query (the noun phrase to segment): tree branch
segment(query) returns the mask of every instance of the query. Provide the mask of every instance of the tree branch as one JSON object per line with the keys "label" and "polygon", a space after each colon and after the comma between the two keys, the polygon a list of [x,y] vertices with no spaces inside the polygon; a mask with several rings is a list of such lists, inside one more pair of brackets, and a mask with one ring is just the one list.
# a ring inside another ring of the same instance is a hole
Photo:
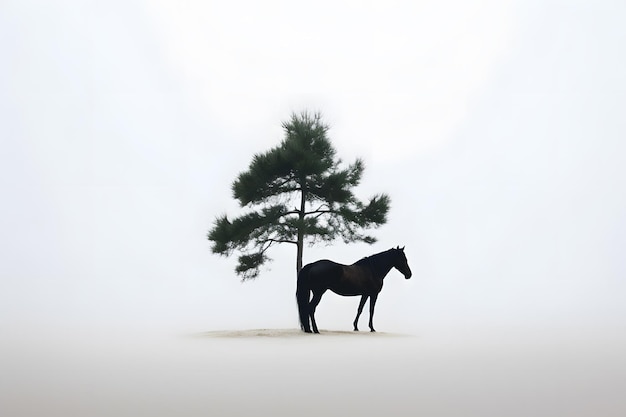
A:
{"label": "tree branch", "polygon": [[284,239],[277,239],[270,238],[266,239],[261,242],[260,243],[264,244],[270,242],[270,244],[275,243],[286,243],[297,244],[297,242],[295,241]]}
{"label": "tree branch", "polygon": [[[290,182],[295,180],[294,176],[290,174],[290,176],[286,178],[282,181],[274,183],[269,185],[268,189],[273,190],[277,190],[284,186]],[[293,191],[299,189],[296,187],[293,188],[285,191]]]}
{"label": "tree branch", "polygon": [[307,212],[305,212],[304,215],[307,216],[311,215],[316,214],[315,218],[318,218],[324,214],[328,214],[337,213],[337,211],[332,209],[324,210],[322,210],[318,209],[313,211]]}
{"label": "tree branch", "polygon": [[281,214],[279,217],[285,217],[289,215],[295,214],[299,214],[299,210],[295,209],[293,210],[282,213]]}
{"label": "tree branch", "polygon": [[264,240],[256,243],[261,246],[259,253],[263,254],[275,243],[286,243],[297,244],[297,242],[289,240],[283,239],[279,239],[269,238]]}
{"label": "tree branch", "polygon": [[331,207],[326,203],[322,203],[317,209],[311,212],[305,212],[305,215],[310,214],[316,213],[320,212],[320,211],[323,207],[327,207],[330,211]]}

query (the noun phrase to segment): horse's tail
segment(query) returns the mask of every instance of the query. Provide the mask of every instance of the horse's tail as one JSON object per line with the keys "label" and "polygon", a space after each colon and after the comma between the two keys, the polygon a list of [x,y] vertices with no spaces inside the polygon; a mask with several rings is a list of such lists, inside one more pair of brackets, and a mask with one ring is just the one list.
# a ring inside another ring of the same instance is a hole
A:
{"label": "horse's tail", "polygon": [[302,330],[308,333],[312,332],[311,331],[309,317],[309,310],[310,292],[311,292],[309,280],[309,276],[310,264],[302,268],[298,274],[297,281],[296,297],[298,308],[300,324]]}

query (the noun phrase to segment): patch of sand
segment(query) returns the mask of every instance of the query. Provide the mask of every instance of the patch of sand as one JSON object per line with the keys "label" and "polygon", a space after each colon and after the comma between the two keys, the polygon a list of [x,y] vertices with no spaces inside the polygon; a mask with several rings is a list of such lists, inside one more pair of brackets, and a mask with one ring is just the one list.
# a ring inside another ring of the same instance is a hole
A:
{"label": "patch of sand", "polygon": [[308,337],[334,336],[353,337],[405,337],[410,335],[405,334],[381,332],[357,331],[351,331],[329,330],[320,329],[320,334],[305,333],[299,329],[248,329],[246,330],[224,330],[210,331],[194,334],[195,337],[230,338],[254,338],[258,337],[281,338]]}

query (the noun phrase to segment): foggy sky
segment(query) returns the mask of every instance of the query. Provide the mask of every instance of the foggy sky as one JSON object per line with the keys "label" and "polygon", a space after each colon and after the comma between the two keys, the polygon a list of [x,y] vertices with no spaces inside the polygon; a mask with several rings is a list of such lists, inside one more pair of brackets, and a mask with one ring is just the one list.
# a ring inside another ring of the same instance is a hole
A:
{"label": "foggy sky", "polygon": [[[295,327],[295,248],[282,246],[269,254],[275,260],[256,282],[241,284],[233,271],[235,260],[212,256],[206,234],[216,215],[242,213],[230,196],[230,183],[255,154],[282,140],[281,122],[293,111],[320,110],[331,127],[329,135],[345,162],[364,157],[367,168],[358,194],[362,199],[380,191],[391,194],[392,206],[388,224],[375,231],[379,244],[306,248],[305,263],[324,257],[346,263],[403,244],[414,276],[407,282],[396,272],[389,273],[377,307],[377,328],[405,332],[426,326],[625,325],[626,171],[623,164],[626,102],[624,5],[617,2],[383,2],[301,5],[290,2],[215,2],[68,2],[8,1],[0,5],[0,44],[4,65],[0,66],[1,207],[0,270],[0,326],[4,335],[31,330],[147,328],[178,332],[231,328]],[[349,329],[358,299],[326,295],[317,309],[321,328]]]}

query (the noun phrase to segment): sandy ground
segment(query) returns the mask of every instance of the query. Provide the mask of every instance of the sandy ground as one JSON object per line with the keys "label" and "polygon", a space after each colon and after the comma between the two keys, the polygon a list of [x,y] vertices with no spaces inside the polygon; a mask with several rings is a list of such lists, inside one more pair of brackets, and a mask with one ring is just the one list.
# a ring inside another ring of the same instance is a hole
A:
{"label": "sandy ground", "polygon": [[5,342],[0,360],[0,416],[252,416],[490,416],[600,416],[626,416],[626,379],[625,338],[614,332],[487,330],[466,329],[462,331],[418,331],[413,334],[325,331],[320,335],[304,334],[296,329],[255,329],[248,330],[201,331],[193,334],[172,335],[106,334],[95,331],[72,335],[29,335]]}

